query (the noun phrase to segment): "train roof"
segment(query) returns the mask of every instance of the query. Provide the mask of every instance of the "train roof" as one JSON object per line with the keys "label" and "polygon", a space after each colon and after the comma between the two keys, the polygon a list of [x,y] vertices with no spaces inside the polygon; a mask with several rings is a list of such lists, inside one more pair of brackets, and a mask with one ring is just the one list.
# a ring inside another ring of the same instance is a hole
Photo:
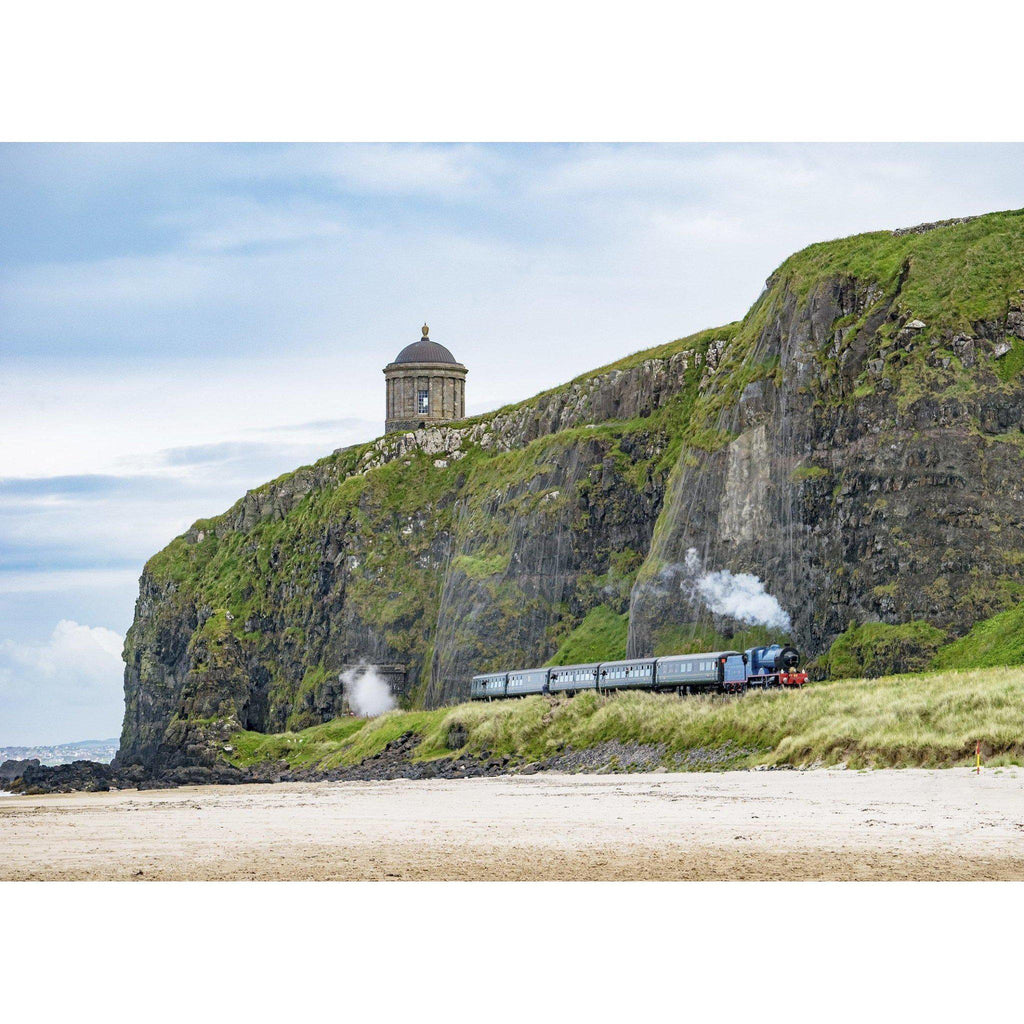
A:
{"label": "train roof", "polygon": [[638,658],[609,661],[598,663],[602,666],[612,665],[619,666],[629,666],[639,664],[645,664],[657,661],[655,657],[649,657],[645,658]]}
{"label": "train roof", "polygon": [[722,657],[739,656],[741,652],[733,650],[726,650],[714,652],[696,652],[685,654],[678,654],[662,656],[656,659],[658,662],[685,658],[709,658],[714,659]]}
{"label": "train roof", "polygon": [[591,663],[584,663],[554,666],[549,667],[549,671],[564,671],[586,669],[594,669],[600,666],[601,662],[595,662]]}

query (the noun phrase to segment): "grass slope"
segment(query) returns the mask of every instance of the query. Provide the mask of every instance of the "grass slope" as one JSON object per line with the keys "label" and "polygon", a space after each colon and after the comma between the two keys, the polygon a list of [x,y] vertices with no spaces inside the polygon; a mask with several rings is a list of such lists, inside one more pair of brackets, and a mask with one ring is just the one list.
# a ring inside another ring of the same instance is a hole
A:
{"label": "grass slope", "polygon": [[942,647],[938,652],[932,665],[934,669],[954,667],[987,667],[1024,664],[1024,602],[990,618],[979,622],[964,636]]}
{"label": "grass slope", "polygon": [[577,628],[568,635],[548,664],[554,666],[580,664],[598,661],[610,661],[624,659],[626,654],[628,631],[628,613],[619,614],[606,605],[598,605],[590,610]]}
{"label": "grass slope", "polygon": [[987,765],[1024,764],[1024,668],[1000,668],[812,684],[797,692],[771,691],[737,698],[693,697],[628,693],[607,697],[590,694],[559,700],[537,697],[513,701],[469,704],[423,712],[392,712],[373,720],[344,719],[295,733],[275,735],[236,733],[229,759],[239,767],[274,759],[298,767],[356,764],[410,731],[421,739],[415,757],[424,760],[464,753],[484,757],[509,755],[515,763],[524,764],[556,756],[570,746],[579,751],[612,740],[664,746],[665,767],[674,767],[673,755],[707,748],[752,751],[734,766],[832,764],[844,762],[851,767],[937,767],[969,764],[979,739]]}

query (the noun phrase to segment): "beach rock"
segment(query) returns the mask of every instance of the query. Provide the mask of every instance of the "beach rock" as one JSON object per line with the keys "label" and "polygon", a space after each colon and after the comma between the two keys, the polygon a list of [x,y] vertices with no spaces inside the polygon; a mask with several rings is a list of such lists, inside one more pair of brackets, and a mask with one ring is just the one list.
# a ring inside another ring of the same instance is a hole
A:
{"label": "beach rock", "polygon": [[26,770],[37,768],[41,765],[39,759],[25,759],[23,760],[7,760],[0,764],[0,783],[11,783],[23,777]]}

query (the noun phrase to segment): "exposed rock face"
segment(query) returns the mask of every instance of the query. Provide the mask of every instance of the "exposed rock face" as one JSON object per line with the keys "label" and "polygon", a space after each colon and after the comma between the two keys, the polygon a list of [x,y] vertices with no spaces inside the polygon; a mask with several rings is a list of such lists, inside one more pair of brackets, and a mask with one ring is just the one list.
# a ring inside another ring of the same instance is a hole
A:
{"label": "exposed rock face", "polygon": [[757,573],[793,618],[793,639],[813,657],[852,622],[926,620],[955,634],[1024,593],[1023,435],[1024,217],[1005,214],[815,245],[780,267],[744,321],[656,349],[484,418],[384,438],[348,449],[249,493],[224,515],[198,523],[147,564],[126,649],[126,716],[117,766],[215,765],[233,730],[301,728],[339,713],[339,668],[361,662],[405,667],[403,699],[429,706],[465,697],[472,673],[544,662],[595,606],[630,612],[630,653],[650,654],[684,623],[714,627],[725,642],[739,623],[711,616],[679,582],[687,551],[694,547],[705,567]]}
{"label": "exposed rock face", "polygon": [[4,761],[0,766],[0,783],[9,784],[23,777],[26,772],[40,767],[40,761],[35,758],[30,759],[12,759]]}
{"label": "exposed rock face", "polygon": [[[759,358],[778,364],[777,374],[748,387],[734,406],[724,408],[720,421],[734,438],[720,450],[683,459],[668,491],[653,550],[631,598],[630,651],[638,656],[654,648],[663,623],[700,620],[682,583],[685,552],[696,547],[705,566],[757,573],[792,614],[795,639],[813,654],[823,651],[850,622],[923,620],[954,632],[1000,608],[1020,593],[1024,547],[1024,379],[1002,380],[992,362],[1019,342],[1006,332],[1017,316],[1024,296],[1018,288],[1004,321],[975,322],[970,352],[984,364],[972,376],[967,361],[930,359],[931,352],[954,343],[951,330],[923,340],[924,322],[907,314],[898,293],[884,296],[851,280],[827,279],[802,300],[785,290],[771,297],[772,313],[752,344]],[[918,395],[907,377],[942,367]]]}

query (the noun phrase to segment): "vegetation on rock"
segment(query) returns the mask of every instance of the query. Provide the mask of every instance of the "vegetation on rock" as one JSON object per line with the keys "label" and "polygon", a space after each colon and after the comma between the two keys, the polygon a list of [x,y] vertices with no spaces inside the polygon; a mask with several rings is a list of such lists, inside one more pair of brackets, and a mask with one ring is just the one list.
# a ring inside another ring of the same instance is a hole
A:
{"label": "vegetation on rock", "polygon": [[628,629],[628,614],[616,612],[606,605],[599,605],[590,610],[583,620],[561,644],[548,664],[553,666],[591,663],[592,662],[618,660],[625,658]]}
{"label": "vegetation on rock", "polygon": [[826,655],[819,659],[819,666],[828,677],[835,679],[861,676],[874,677],[920,671],[929,666],[946,637],[946,632],[921,621],[916,621],[897,625],[875,622],[851,627],[837,638]]}
{"label": "vegetation on rock", "polygon": [[978,622],[966,635],[943,646],[938,652],[931,667],[935,669],[950,668],[964,669],[1003,666],[1024,665],[1024,602],[988,619]]}

